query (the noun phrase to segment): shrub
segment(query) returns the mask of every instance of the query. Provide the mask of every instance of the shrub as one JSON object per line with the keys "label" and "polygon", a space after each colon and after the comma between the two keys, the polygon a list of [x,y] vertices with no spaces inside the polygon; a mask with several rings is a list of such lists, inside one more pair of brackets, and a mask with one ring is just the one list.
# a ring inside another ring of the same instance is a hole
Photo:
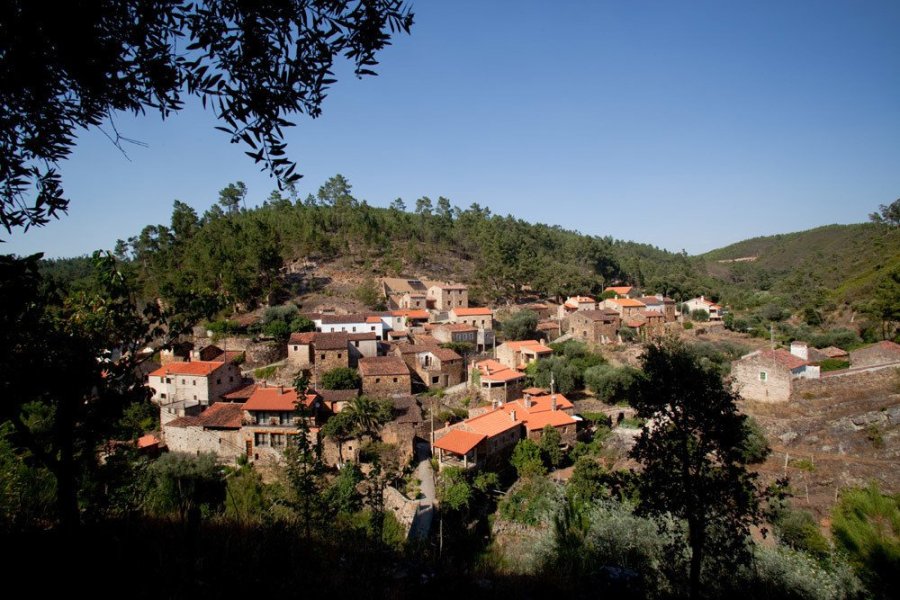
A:
{"label": "shrub", "polygon": [[689,321],[687,321],[683,323],[683,329],[688,330],[689,330],[693,329],[693,323]]}
{"label": "shrub", "polygon": [[514,449],[510,462],[515,469],[520,477],[528,477],[536,475],[543,475],[545,471],[541,455],[541,448],[533,441],[527,438],[519,441]]}
{"label": "shrub", "polygon": [[358,389],[360,384],[360,379],[356,370],[346,367],[337,367],[324,373],[322,377],[322,388],[329,390],[347,390]]}
{"label": "shrub", "polygon": [[640,375],[639,371],[631,367],[624,367],[618,368],[605,364],[592,367],[586,370],[584,374],[585,385],[598,396],[606,402],[612,404],[629,400],[634,383]]}
{"label": "shrub", "polygon": [[704,309],[695,309],[691,311],[691,317],[693,321],[704,322],[709,321],[709,312]]}
{"label": "shrub", "polygon": [[826,558],[831,550],[830,544],[820,530],[813,516],[808,512],[801,510],[785,509],[778,516],[774,524],[779,538],[782,543],[797,550],[801,550],[819,558]]}
{"label": "shrub", "polygon": [[562,497],[562,489],[545,477],[530,477],[520,481],[511,488],[498,507],[500,516],[506,520],[527,525],[537,525],[548,520],[554,512]]}
{"label": "shrub", "polygon": [[832,531],[835,543],[846,555],[861,577],[873,592],[886,598],[897,598],[900,594],[900,511],[900,495],[884,495],[874,482],[869,487],[846,490],[832,513]]}
{"label": "shrub", "polygon": [[521,340],[532,339],[535,335],[536,329],[538,322],[538,315],[534,312],[525,310],[516,313],[512,315],[506,320],[502,322],[501,327],[505,339],[510,340]]}
{"label": "shrub", "polygon": [[842,360],[829,358],[819,362],[819,367],[822,372],[834,371],[849,368],[850,364],[849,361]]}

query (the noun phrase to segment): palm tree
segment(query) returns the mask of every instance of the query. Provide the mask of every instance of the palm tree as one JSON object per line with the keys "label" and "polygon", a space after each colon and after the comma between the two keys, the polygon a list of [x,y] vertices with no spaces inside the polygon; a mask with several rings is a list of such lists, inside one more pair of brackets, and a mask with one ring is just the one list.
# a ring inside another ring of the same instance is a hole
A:
{"label": "palm tree", "polygon": [[375,431],[380,425],[380,415],[381,409],[378,403],[373,399],[367,396],[360,396],[355,398],[345,407],[344,411],[349,412],[350,418],[359,431],[373,437]]}

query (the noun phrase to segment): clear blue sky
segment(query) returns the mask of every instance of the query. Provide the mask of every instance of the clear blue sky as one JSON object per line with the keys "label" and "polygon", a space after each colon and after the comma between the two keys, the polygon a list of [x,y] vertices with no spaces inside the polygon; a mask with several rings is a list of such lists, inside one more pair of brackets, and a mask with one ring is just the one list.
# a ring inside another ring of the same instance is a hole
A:
{"label": "clear blue sky", "polygon": [[[305,196],[336,172],[350,179],[356,197],[382,207],[400,196],[412,207],[417,197],[443,195],[462,208],[476,202],[498,213],[692,253],[702,252],[753,236],[806,229],[824,224],[862,222],[878,206],[900,196],[900,1],[653,2],[633,1],[529,2],[441,2],[415,1],[416,22],[411,36],[401,38],[381,56],[378,78],[354,79],[342,67],[319,120],[302,119],[289,135],[289,152],[305,176],[299,190]],[[130,163],[98,131],[84,133],[71,159],[62,164],[66,187],[73,200],[68,215],[46,227],[13,237],[2,250],[24,254],[43,250],[48,256],[71,256],[114,246],[115,240],[137,234],[147,224],[168,223],[173,199],[183,200],[202,213],[227,183],[242,179],[248,185],[250,204],[261,203],[275,183],[219,131],[212,115],[194,107],[163,123],[155,116],[118,119],[121,132],[150,146],[129,148]]]}

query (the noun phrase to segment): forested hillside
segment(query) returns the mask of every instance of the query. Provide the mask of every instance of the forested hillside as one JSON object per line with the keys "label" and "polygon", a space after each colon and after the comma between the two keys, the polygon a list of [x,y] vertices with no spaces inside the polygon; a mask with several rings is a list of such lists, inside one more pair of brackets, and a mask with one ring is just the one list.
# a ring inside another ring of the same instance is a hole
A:
{"label": "forested hillside", "polygon": [[[325,183],[316,194],[302,199],[273,192],[259,208],[242,209],[248,192],[240,182],[221,190],[219,203],[201,215],[185,202],[175,201],[169,223],[148,225],[137,235],[117,244],[116,254],[129,268],[146,297],[172,301],[187,294],[198,297],[221,297],[231,306],[249,307],[296,291],[284,276],[287,266],[295,262],[341,260],[362,276],[426,275],[469,282],[478,301],[511,300],[529,290],[549,296],[600,292],[605,285],[616,282],[641,285],[679,299],[714,291],[696,260],[647,245],[598,237],[493,214],[489,208],[474,204],[463,210],[444,198],[419,198],[411,207],[399,198],[387,208],[376,208],[353,197],[350,183],[339,174]],[[45,273],[65,282],[76,282],[81,271],[77,261],[45,261]]]}

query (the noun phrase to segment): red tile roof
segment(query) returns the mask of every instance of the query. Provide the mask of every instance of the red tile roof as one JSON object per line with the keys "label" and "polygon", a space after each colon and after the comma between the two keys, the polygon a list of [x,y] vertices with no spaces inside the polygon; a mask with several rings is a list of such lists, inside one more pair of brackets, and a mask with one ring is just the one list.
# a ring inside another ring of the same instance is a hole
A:
{"label": "red tile roof", "polygon": [[613,286],[605,288],[604,292],[608,291],[612,291],[617,294],[622,295],[626,295],[632,291],[633,287],[631,286]]}
{"label": "red tile roof", "polygon": [[847,357],[848,353],[844,350],[840,348],[831,346],[825,348],[819,349],[819,353],[820,352],[830,358],[834,358]]}
{"label": "red tile roof", "polygon": [[451,310],[455,315],[460,316],[492,316],[493,312],[490,308],[482,307],[475,308],[471,307],[469,308],[455,308]]}
{"label": "red tile roof", "polygon": [[645,306],[642,302],[629,298],[618,298],[616,299],[609,299],[608,301],[623,307],[631,307],[644,308]]}
{"label": "red tile roof", "polygon": [[193,361],[191,362],[181,362],[169,363],[150,373],[149,376],[163,377],[171,375],[186,375],[207,377],[215,371],[225,365],[225,362],[215,361]]}
{"label": "red tile roof", "polygon": [[317,332],[304,332],[300,333],[292,333],[289,339],[289,344],[295,344],[310,345],[315,338]]}
{"label": "red tile roof", "polygon": [[[258,387],[243,406],[243,410],[254,411],[292,411],[296,410],[298,399],[297,391],[293,388],[275,387]],[[307,394],[303,403],[307,407],[311,406],[317,397],[313,392],[312,394]]]}
{"label": "red tile roof", "polygon": [[416,310],[396,310],[391,312],[392,316],[405,317],[408,319],[417,320],[426,320],[429,318],[429,314],[427,310],[421,309]]}
{"label": "red tile roof", "polygon": [[465,455],[478,445],[482,441],[488,437],[486,435],[469,432],[458,429],[454,429],[438,440],[434,442],[434,447],[442,449],[458,455]]}
{"label": "red tile roof", "polygon": [[251,383],[242,387],[227,393],[222,396],[223,400],[232,402],[237,401],[244,401],[248,400],[259,385],[255,383]]}
{"label": "red tile roof", "polygon": [[507,346],[515,351],[522,351],[526,350],[535,353],[540,354],[553,353],[552,349],[535,340],[525,340],[521,341],[516,341],[506,342]]}
{"label": "red tile roof", "polygon": [[219,402],[212,405],[199,415],[196,418],[195,424],[204,427],[216,429],[236,429],[241,428],[244,405],[240,403]]}
{"label": "red tile roof", "polygon": [[462,360],[462,357],[454,351],[448,348],[431,348],[420,351],[431,352],[439,361],[446,362],[458,360]]}
{"label": "red tile roof", "polygon": [[807,364],[807,361],[800,358],[783,349],[779,349],[775,350],[764,350],[759,352],[759,357],[766,360],[770,360],[783,367],[792,370]]}
{"label": "red tile roof", "polygon": [[160,440],[155,436],[151,434],[147,434],[137,439],[137,447],[140,449],[154,447],[160,445]]}
{"label": "red tile roof", "polygon": [[481,381],[502,382],[506,382],[524,379],[525,375],[519,373],[492,359],[488,359],[475,364],[481,375]]}
{"label": "red tile roof", "polygon": [[493,437],[522,424],[521,414],[517,413],[514,420],[511,413],[500,407],[478,416],[464,421],[460,428],[467,432],[479,434],[489,437]]}
{"label": "red tile roof", "polygon": [[358,370],[362,376],[381,376],[404,375],[411,375],[407,365],[401,358],[394,356],[385,356],[383,357],[371,357],[361,358],[358,363]]}

